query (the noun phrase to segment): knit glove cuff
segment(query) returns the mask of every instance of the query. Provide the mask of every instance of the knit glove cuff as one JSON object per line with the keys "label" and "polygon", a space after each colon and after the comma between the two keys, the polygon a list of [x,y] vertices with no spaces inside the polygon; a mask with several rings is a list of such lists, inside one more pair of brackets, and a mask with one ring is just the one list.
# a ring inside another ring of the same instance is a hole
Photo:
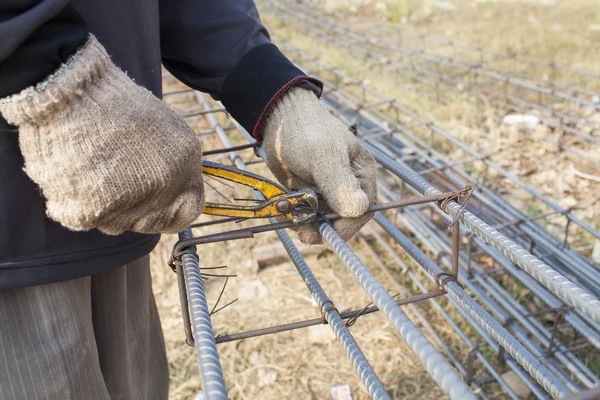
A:
{"label": "knit glove cuff", "polygon": [[71,102],[76,101],[88,87],[110,75],[112,79],[120,79],[123,74],[112,62],[106,51],[92,34],[86,43],[55,72],[37,85],[25,89],[19,93],[0,100],[0,112],[9,123],[19,126],[28,124],[35,125],[44,125],[50,123],[59,115],[62,108],[69,107]]}

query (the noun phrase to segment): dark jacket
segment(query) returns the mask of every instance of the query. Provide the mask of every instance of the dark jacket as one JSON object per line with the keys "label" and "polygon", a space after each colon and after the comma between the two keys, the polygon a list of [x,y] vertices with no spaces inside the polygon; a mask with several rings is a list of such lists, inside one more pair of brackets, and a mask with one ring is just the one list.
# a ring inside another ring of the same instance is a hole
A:
{"label": "dark jacket", "polygon": [[[193,88],[206,92],[221,100],[230,113],[251,132],[257,134],[266,111],[288,87],[311,80],[289,62],[270,41],[268,33],[260,21],[252,0],[1,0],[0,5],[0,98],[13,94],[44,79],[55,70],[84,43],[89,33],[93,33],[105,47],[115,63],[139,84],[161,97],[161,63],[175,76]],[[44,201],[37,187],[23,172],[23,160],[18,147],[18,132],[0,117],[0,289],[41,284],[89,275],[128,263],[150,252],[159,240],[159,236],[129,233],[119,236],[108,236],[94,230],[87,232],[72,232],[45,217]]]}

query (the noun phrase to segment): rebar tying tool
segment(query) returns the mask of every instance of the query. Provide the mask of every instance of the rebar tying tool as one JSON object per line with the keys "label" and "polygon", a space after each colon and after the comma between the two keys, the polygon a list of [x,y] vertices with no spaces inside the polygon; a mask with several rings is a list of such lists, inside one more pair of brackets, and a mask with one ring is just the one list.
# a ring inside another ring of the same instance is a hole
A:
{"label": "rebar tying tool", "polygon": [[203,161],[202,166],[204,174],[223,179],[250,187],[261,193],[265,200],[259,202],[255,205],[226,204],[206,202],[202,214],[232,217],[243,219],[266,218],[280,216],[284,216],[294,223],[303,223],[312,221],[317,216],[318,204],[317,196],[311,189],[302,189],[290,192],[277,183],[259,175],[232,167],[208,161]]}

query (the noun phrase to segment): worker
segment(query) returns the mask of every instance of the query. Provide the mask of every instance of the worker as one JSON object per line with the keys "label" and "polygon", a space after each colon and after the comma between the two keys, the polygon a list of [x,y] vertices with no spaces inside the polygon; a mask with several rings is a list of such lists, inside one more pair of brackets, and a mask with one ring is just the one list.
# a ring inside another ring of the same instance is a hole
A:
{"label": "worker", "polygon": [[[152,290],[148,255],[159,241],[160,233],[180,232],[201,214],[204,202],[200,142],[184,121],[161,101],[161,64],[180,81],[221,101],[229,113],[262,144],[267,154],[266,164],[287,188],[311,188],[323,197],[322,203],[345,218],[335,222],[335,227],[344,238],[352,237],[372,216],[364,212],[376,202],[375,161],[342,123],[328,113],[319,100],[323,85],[294,66],[272,43],[252,0],[1,0],[0,5],[0,231],[0,399],[78,399],[168,399],[168,368],[163,337]],[[301,240],[310,244],[321,241],[314,225],[298,229]]]}

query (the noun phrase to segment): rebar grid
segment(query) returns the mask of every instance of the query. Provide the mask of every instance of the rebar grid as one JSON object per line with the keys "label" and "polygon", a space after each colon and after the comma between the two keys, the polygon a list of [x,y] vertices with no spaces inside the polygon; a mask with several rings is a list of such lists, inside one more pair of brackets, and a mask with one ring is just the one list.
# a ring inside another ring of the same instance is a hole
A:
{"label": "rebar grid", "polygon": [[[389,398],[379,379],[353,337],[343,322],[336,308],[327,306],[333,304],[321,286],[287,233],[283,230],[278,230],[277,234],[314,299],[317,303],[323,315],[323,319],[327,321],[350,360],[354,368],[371,397],[375,399],[385,399]],[[212,114],[209,118],[211,124],[225,147],[232,147],[231,141],[215,117]],[[235,166],[241,169],[247,169],[246,165],[235,151],[229,153],[229,157]],[[211,108],[204,94],[196,92],[197,97],[205,110],[209,112]],[[257,198],[261,196],[257,193]]]}
{"label": "rebar grid", "polygon": [[[420,359],[436,372],[434,377],[451,398],[475,398],[470,391],[457,374],[450,368],[441,355],[429,344],[429,348],[424,348],[426,340],[423,335],[419,348],[420,354]],[[409,319],[404,321],[398,321],[396,326],[403,329],[404,335],[409,334],[408,339],[410,340],[415,334],[421,335],[417,328],[413,326]],[[219,125],[213,115],[207,113],[206,115],[213,125],[214,132],[218,134],[224,143],[229,143],[225,131]],[[185,251],[192,242],[190,239],[181,240],[175,245],[174,250],[175,260],[177,255]],[[206,236],[195,241],[196,244],[207,243],[217,241],[224,237],[222,234]],[[373,382],[363,380],[371,395],[377,398],[387,398],[384,392],[372,391]],[[341,319],[331,303],[329,307],[323,306],[324,317],[327,318],[327,313],[335,310],[333,321],[337,318]],[[338,338],[344,340],[343,344],[348,345],[347,340],[339,334],[341,331],[342,335],[347,328],[338,326],[334,329]],[[233,152],[232,159],[237,167],[242,167],[243,163],[237,154]],[[359,375],[363,379],[365,365],[356,363],[355,366]],[[359,348],[348,349],[351,360],[356,361],[356,352],[360,353]],[[230,239],[237,239],[249,237],[245,232],[228,237]],[[208,106],[203,95],[198,92],[198,97],[203,105]],[[375,389],[381,389],[381,385],[373,374],[370,375],[375,378]],[[283,237],[287,250],[292,242],[287,243]],[[402,313],[395,303],[394,302],[395,309]],[[252,232],[261,232],[259,227]],[[424,299],[432,296],[423,296],[422,299]],[[430,200],[439,200],[435,197]],[[385,291],[380,285],[379,289]],[[416,301],[419,296],[414,296]],[[434,293],[434,295],[438,295],[442,293]],[[431,362],[432,356],[435,362]],[[275,221],[271,221],[276,225]],[[194,316],[192,313],[192,320]]]}
{"label": "rebar grid", "polygon": [[[541,372],[540,376],[545,377],[546,377],[546,375],[544,371],[543,370],[542,368],[542,374]],[[562,393],[559,385],[559,389],[555,389],[555,392]],[[548,387],[552,388],[553,387],[555,386],[551,383]]]}
{"label": "rebar grid", "polygon": [[[475,381],[473,383],[475,386],[476,388],[478,384],[479,386],[479,383]],[[235,159],[240,160],[241,160],[240,158],[236,156]],[[222,131],[223,133],[225,132],[223,131]]]}
{"label": "rebar grid", "polygon": [[[435,380],[446,393],[453,399],[466,399],[475,398],[467,386],[445,360],[400,309],[397,303],[375,279],[371,277],[369,284],[365,289],[390,321],[401,336],[406,341]],[[198,244],[224,240],[231,240],[252,237],[238,230],[225,235],[221,234],[212,235],[181,241],[173,247],[175,255],[192,244]],[[354,268],[350,268],[360,282],[369,272],[363,264],[356,264],[358,259],[354,258],[353,263]],[[333,229],[328,222],[322,222],[319,227],[326,230],[328,226],[331,232],[327,237],[332,237],[335,243],[331,245],[337,249],[343,246],[341,239],[336,237]],[[378,379],[375,385],[370,385],[367,379],[362,380],[368,390],[374,387],[380,391],[370,394],[378,399],[385,392],[379,393],[382,389]],[[327,312],[335,310],[333,303],[329,302],[322,306],[323,318],[327,321]],[[225,133],[217,124],[215,130],[225,144],[231,144],[226,138]],[[289,252],[291,244],[288,237],[281,235],[285,232],[280,230],[280,237]],[[234,154],[235,164],[238,168],[245,168],[244,163]],[[413,296],[411,301],[421,301],[433,296],[422,295],[424,296]],[[452,273],[445,273],[446,277],[455,280],[457,271],[454,268]],[[365,367],[355,365],[358,373],[362,378]],[[336,309],[334,316],[334,321],[342,321]],[[237,337],[248,337],[263,333],[254,332],[250,335],[241,334]],[[299,254],[296,248],[293,255],[292,259],[298,267],[298,261],[293,259]],[[197,93],[201,103],[206,104],[203,94]],[[352,360],[353,353],[358,347],[347,352]],[[217,123],[213,116],[207,115],[213,124]],[[258,153],[264,158],[263,149],[257,148]],[[444,279],[438,286],[444,286],[448,279]],[[272,219],[273,226],[282,226]],[[331,326],[335,333],[340,327]],[[260,227],[254,230],[251,232],[259,232]],[[296,324],[296,328],[306,324]],[[458,233],[458,224],[454,227]],[[342,341],[341,335],[336,335]],[[458,242],[454,248],[458,249]],[[184,316],[187,310],[183,310]],[[374,377],[374,373],[368,375]],[[325,220],[332,218],[328,216]]]}
{"label": "rebar grid", "polygon": [[[539,246],[543,246],[552,243],[552,238],[549,238],[547,234],[541,235],[533,231],[529,232],[530,230],[525,224],[521,224],[517,227],[522,231],[526,231],[530,237],[539,238],[541,237],[541,239],[536,239]],[[559,241],[558,243],[552,245],[556,247],[552,251],[566,260],[565,264],[576,267],[578,259],[563,257],[565,254],[569,252],[569,249],[563,247]],[[437,159],[439,158],[444,159],[439,154],[435,154],[434,151],[430,148],[427,149],[427,154],[423,152],[418,155],[429,159],[428,161],[435,163],[437,162],[427,155],[434,153]],[[543,295],[545,294],[544,290],[540,291],[538,287],[535,293],[539,292],[541,296],[548,305],[552,307],[556,307],[556,303],[552,304],[554,302],[548,299],[548,296]],[[592,276],[591,278],[586,278],[588,283],[591,281],[592,285],[590,285],[591,289],[597,289],[597,285],[595,284],[598,280]],[[582,334],[594,338],[597,338],[598,335],[594,333],[590,336],[589,331],[581,330]],[[531,222],[528,217],[522,215],[517,219],[520,221],[526,221]],[[486,191],[488,195],[498,198],[494,193],[489,190],[486,190],[484,186],[482,191]],[[388,150],[393,147],[388,144],[384,147],[380,147],[379,150],[383,151]],[[588,263],[587,267],[588,273],[596,273],[592,268],[590,271],[590,266]],[[526,275],[520,279],[522,280],[524,279],[531,281],[530,276]],[[407,136],[406,139],[409,140],[414,140],[414,136]],[[498,204],[497,200],[495,203],[491,203],[491,206],[496,207]],[[581,327],[583,326],[574,322],[573,322],[574,326]],[[381,127],[382,131],[386,129],[385,127]],[[399,152],[396,156],[402,156]],[[531,283],[526,282],[530,287]],[[597,339],[594,339],[594,342],[597,343]],[[463,176],[468,178],[467,174]],[[356,120],[354,120],[346,122],[352,122]],[[584,269],[586,266],[584,262]],[[516,234],[519,232],[515,232],[515,236]]]}
{"label": "rebar grid", "polygon": [[[485,241],[475,236],[469,236],[469,249],[476,246],[475,254],[461,252],[459,262],[460,266],[467,274],[468,280],[464,282],[476,298],[487,306],[507,332],[511,331],[513,337],[538,363],[528,367],[554,396],[561,396],[570,391],[577,391],[584,387],[591,387],[600,380],[584,365],[572,350],[575,346],[554,337],[554,331],[543,325],[520,304],[494,279],[497,272],[491,273],[479,265],[476,259],[478,251],[491,257],[498,266],[496,270],[508,272],[519,281],[528,283],[530,287],[540,289],[545,303],[555,303],[550,312],[564,308],[564,304],[532,278],[486,245]],[[380,127],[369,127],[363,122],[377,120],[377,108],[368,105],[355,108],[342,106],[336,95],[344,94],[346,99],[351,96],[337,85],[333,85],[329,93],[334,95],[326,99],[328,107],[339,117],[348,122],[361,121],[361,134],[379,151],[385,150],[395,163],[407,161],[415,167],[415,153],[427,161],[429,171],[420,174],[428,177],[444,175],[449,187],[461,187],[457,182],[470,182],[460,172],[459,165],[453,165],[436,156],[435,152],[423,152],[424,147],[414,146],[412,154],[403,154],[400,150],[407,148],[408,141],[398,145],[399,139],[411,129],[390,132]],[[484,388],[491,380],[499,383],[512,399],[516,396],[500,376],[496,368],[479,350],[481,346],[469,340],[464,333],[461,337],[474,355],[463,364],[456,358],[435,332],[417,312],[417,318],[472,388]],[[508,231],[521,233],[523,227],[528,227],[529,231],[525,236],[535,243],[548,241],[549,235],[533,222],[535,218],[527,217],[515,211],[490,190],[484,188],[485,196],[476,193],[475,199],[485,206],[502,206],[500,215],[488,215],[495,221],[494,225]],[[433,254],[442,254],[441,246],[449,238],[442,234],[432,221],[433,213],[442,213],[437,208],[424,206],[410,208],[396,214],[407,224],[417,224],[410,229]],[[496,342],[470,313],[462,309],[466,306],[454,300],[451,304],[463,313],[463,318],[472,325],[507,366],[515,371],[532,390],[536,398],[547,398],[543,391]],[[598,324],[579,312],[567,308],[565,315],[571,318],[570,325],[580,324],[579,330],[590,333],[592,339],[598,336]],[[558,249],[547,253],[546,258],[551,259],[562,256],[563,261],[572,261],[585,272],[585,261],[572,254],[562,255],[569,252],[568,248]],[[491,375],[477,379],[472,378],[474,357],[478,359]],[[385,188],[385,194],[394,193],[389,184],[389,177],[385,177],[381,189]],[[462,332],[447,313],[445,320],[457,332]],[[407,274],[413,282],[419,281],[417,276],[410,269]],[[442,315],[445,311],[433,298],[429,303],[436,304]],[[450,261],[445,257],[438,257],[441,263],[449,265]],[[226,138],[231,129],[222,129],[222,133]],[[487,398],[484,392],[478,392],[478,397]],[[416,306],[410,305],[411,310],[418,310]],[[530,362],[531,358],[525,357],[525,363]],[[427,210],[434,210],[428,217]],[[565,215],[557,211],[555,215]],[[474,157],[480,160],[486,157]],[[486,293],[493,295],[493,300]]]}

